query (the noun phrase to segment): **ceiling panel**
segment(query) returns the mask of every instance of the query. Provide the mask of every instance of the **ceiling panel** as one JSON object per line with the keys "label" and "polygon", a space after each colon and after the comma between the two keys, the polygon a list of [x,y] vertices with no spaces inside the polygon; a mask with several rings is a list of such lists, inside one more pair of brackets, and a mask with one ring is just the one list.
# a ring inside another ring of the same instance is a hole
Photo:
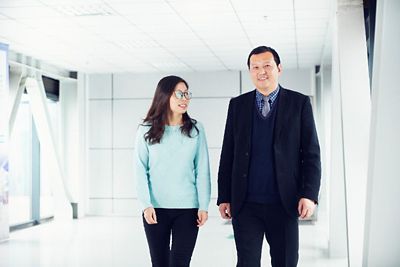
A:
{"label": "ceiling panel", "polygon": [[43,6],[43,4],[38,0],[1,0],[0,3],[0,7],[21,7],[38,6]]}
{"label": "ceiling panel", "polygon": [[49,30],[53,29],[55,30],[59,30],[61,35],[62,31],[62,30],[59,29],[68,28],[77,28],[79,25],[69,18],[65,17],[55,17],[51,18],[27,18],[19,19],[18,22],[19,22],[27,27],[28,27],[41,30]]}
{"label": "ceiling panel", "polygon": [[121,72],[132,71],[136,72],[157,71],[171,72],[178,71],[221,70],[246,69],[247,55],[252,48],[259,45],[268,45],[274,47],[281,55],[285,68],[306,68],[320,63],[321,52],[325,45],[332,13],[331,8],[333,0],[217,0],[205,0],[201,1],[189,0],[0,0],[0,40],[9,44],[10,50],[50,62],[61,67],[90,72]]}
{"label": "ceiling panel", "polygon": [[148,15],[147,17],[155,19],[155,16],[166,14],[171,14],[174,12],[165,1],[129,1],[120,3],[111,1],[107,1],[109,6],[120,15],[137,16],[146,16],[146,14],[151,14],[150,16]]}
{"label": "ceiling panel", "polygon": [[305,9],[309,10],[316,9],[330,9],[334,2],[335,1],[319,0],[297,0],[293,2],[296,9],[297,10]]}
{"label": "ceiling panel", "polygon": [[328,9],[301,9],[297,10],[297,8],[294,13],[296,17],[296,20],[308,20],[312,19],[313,20],[318,19],[325,20],[329,15],[331,11]]}
{"label": "ceiling panel", "polygon": [[9,20],[10,18],[2,14],[0,14],[0,20]]}
{"label": "ceiling panel", "polygon": [[[229,0],[231,1],[236,10],[243,11],[250,11],[255,12],[259,11],[278,10],[283,10],[292,9],[293,7],[293,0],[282,0],[278,1],[274,0],[249,0],[245,1],[241,0]],[[325,0],[320,0],[323,1]]]}
{"label": "ceiling panel", "polygon": [[199,14],[208,15],[212,16],[213,15],[223,14],[227,12],[232,12],[233,10],[229,0],[220,0],[218,1],[168,1],[170,7],[182,16]]}
{"label": "ceiling panel", "polygon": [[20,6],[22,7],[0,8],[0,13],[4,14],[12,19],[41,18],[53,18],[58,17],[62,15],[53,9],[49,7],[43,6]]}

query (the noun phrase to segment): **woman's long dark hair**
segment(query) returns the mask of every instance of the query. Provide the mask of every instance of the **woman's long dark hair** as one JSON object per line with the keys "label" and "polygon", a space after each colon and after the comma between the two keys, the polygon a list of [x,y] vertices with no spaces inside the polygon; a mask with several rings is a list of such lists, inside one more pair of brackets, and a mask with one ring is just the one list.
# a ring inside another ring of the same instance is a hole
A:
{"label": "woman's long dark hair", "polygon": [[[165,127],[168,123],[168,115],[170,111],[170,98],[174,92],[175,88],[178,83],[183,82],[189,89],[187,82],[183,79],[179,77],[175,76],[166,76],[160,80],[157,86],[153,99],[152,103],[146,117],[145,118],[142,125],[150,125],[150,129],[144,136],[146,141],[152,144],[160,143],[160,142],[165,130]],[[192,137],[190,133],[194,127],[198,133],[199,131],[196,125],[197,122],[189,116],[186,111],[182,116],[183,124],[180,129],[183,134],[189,137]]]}

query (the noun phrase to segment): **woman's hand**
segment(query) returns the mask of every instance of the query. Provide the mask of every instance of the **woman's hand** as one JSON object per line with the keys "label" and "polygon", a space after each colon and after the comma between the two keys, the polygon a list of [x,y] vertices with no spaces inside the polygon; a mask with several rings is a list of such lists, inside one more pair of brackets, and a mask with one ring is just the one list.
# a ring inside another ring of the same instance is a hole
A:
{"label": "woman's hand", "polygon": [[157,224],[157,219],[155,209],[153,207],[149,207],[145,209],[143,213],[145,219],[148,224]]}
{"label": "woman's hand", "polygon": [[200,227],[205,224],[205,223],[208,219],[208,212],[203,210],[199,210],[198,213],[198,217],[197,221],[198,225],[196,226]]}

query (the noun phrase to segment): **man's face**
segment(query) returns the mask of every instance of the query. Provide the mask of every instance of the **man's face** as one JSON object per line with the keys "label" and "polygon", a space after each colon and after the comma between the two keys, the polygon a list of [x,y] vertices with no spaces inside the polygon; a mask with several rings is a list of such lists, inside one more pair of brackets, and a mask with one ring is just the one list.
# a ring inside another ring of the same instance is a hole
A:
{"label": "man's face", "polygon": [[276,65],[272,52],[265,52],[260,54],[255,54],[250,57],[250,70],[249,68],[251,78],[256,88],[261,92],[265,94],[268,94],[277,88],[278,84],[278,78],[281,72],[281,65]]}

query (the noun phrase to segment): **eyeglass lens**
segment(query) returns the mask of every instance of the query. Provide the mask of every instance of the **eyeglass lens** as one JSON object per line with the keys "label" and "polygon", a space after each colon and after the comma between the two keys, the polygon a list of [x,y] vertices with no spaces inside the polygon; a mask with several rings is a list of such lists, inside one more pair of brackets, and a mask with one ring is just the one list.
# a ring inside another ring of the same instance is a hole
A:
{"label": "eyeglass lens", "polygon": [[183,92],[179,90],[178,90],[176,91],[175,92],[175,96],[179,99],[183,99],[184,96],[187,100],[188,100],[192,98],[192,93],[188,91]]}

